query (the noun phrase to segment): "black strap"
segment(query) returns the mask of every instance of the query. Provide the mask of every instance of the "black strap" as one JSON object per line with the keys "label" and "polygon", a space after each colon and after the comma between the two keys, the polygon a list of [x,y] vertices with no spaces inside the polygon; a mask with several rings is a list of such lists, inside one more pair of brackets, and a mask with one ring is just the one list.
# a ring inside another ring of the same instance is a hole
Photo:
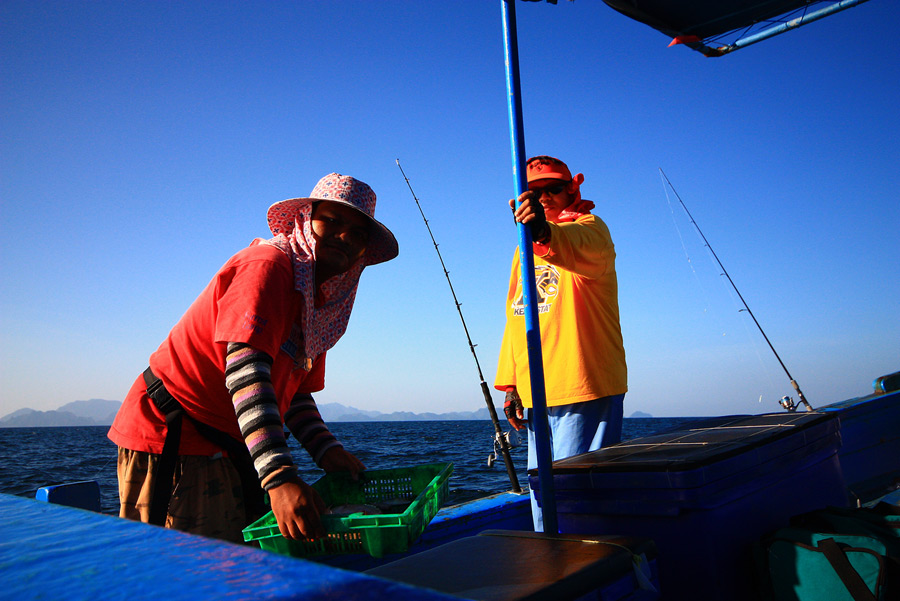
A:
{"label": "black strap", "polygon": [[833,538],[819,540],[817,545],[831,565],[855,601],[876,601],[876,599],[857,571],[853,568],[845,553]]}
{"label": "black strap", "polygon": [[154,487],[151,496],[149,515],[149,523],[161,526],[165,524],[169,502],[171,498],[175,467],[177,459],[181,433],[182,418],[184,414],[182,406],[168,392],[161,381],[152,372],[148,366],[143,375],[147,388],[148,395],[154,402],[165,417],[167,432],[162,453],[160,457]]}
{"label": "black strap", "polygon": [[172,494],[172,486],[180,441],[182,419],[187,417],[201,435],[214,444],[226,450],[241,479],[245,510],[248,521],[253,522],[268,511],[261,486],[249,452],[245,444],[236,440],[229,435],[192,417],[185,412],[180,402],[169,393],[160,379],[156,377],[148,366],[143,375],[149,396],[164,415],[166,420],[167,432],[157,471],[156,483],[151,498],[149,524],[164,525],[168,511],[168,507]]}

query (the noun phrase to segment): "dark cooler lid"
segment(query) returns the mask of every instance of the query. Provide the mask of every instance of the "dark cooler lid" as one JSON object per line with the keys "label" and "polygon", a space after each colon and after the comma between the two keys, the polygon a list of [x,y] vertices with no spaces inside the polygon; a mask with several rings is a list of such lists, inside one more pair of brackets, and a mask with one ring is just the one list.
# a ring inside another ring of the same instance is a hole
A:
{"label": "dark cooler lid", "polygon": [[[767,461],[802,447],[832,445],[839,432],[839,422],[833,414],[817,412],[778,413],[749,416],[731,416],[712,418],[692,424],[686,428],[631,440],[592,452],[559,460],[553,463],[553,475],[589,472],[683,471],[696,469],[753,451],[755,462]],[[529,475],[536,475],[538,470],[530,470]]]}

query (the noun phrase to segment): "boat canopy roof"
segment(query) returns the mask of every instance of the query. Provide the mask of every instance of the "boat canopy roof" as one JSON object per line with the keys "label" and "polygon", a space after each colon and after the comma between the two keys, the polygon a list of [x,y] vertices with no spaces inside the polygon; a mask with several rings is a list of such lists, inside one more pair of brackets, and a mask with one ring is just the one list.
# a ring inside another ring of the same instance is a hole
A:
{"label": "boat canopy roof", "polygon": [[[603,0],[607,5],[625,16],[654,28],[673,39],[670,45],[683,44],[709,57],[721,56],[863,3],[868,0]],[[559,0],[546,0],[553,5]]]}
{"label": "boat canopy roof", "polygon": [[770,20],[784,14],[816,3],[817,0],[696,0],[684,1],[662,0],[603,0],[608,6],[629,17],[652,27],[672,38],[692,36],[702,39],[718,36],[735,30],[750,27],[763,21]]}

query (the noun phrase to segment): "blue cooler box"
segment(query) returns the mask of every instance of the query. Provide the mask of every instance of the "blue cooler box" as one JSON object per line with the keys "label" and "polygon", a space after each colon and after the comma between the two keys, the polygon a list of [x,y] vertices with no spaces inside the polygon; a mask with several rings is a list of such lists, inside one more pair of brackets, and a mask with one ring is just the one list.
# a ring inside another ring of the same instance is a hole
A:
{"label": "blue cooler box", "polygon": [[[601,450],[557,461],[552,464],[559,526],[562,533],[611,534],[645,537],[655,541],[658,552],[659,582],[663,599],[726,600],[757,599],[753,547],[766,533],[787,525],[791,516],[825,506],[847,506],[847,496],[838,456],[840,423],[832,414],[811,412],[727,417],[705,420],[685,429],[629,441]],[[539,492],[537,469],[529,472],[531,486]]]}
{"label": "blue cooler box", "polygon": [[837,415],[840,420],[842,444],[839,455],[845,479],[849,490],[864,504],[882,496],[892,484],[900,481],[900,414],[896,409],[900,401],[900,391],[887,394],[877,394],[836,403],[822,408],[823,412]]}

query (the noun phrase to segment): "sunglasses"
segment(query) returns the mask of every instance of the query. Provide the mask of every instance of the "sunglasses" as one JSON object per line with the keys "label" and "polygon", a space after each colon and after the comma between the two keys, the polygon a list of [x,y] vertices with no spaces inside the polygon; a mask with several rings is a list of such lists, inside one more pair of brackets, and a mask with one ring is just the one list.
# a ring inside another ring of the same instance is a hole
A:
{"label": "sunglasses", "polygon": [[531,188],[530,191],[535,193],[538,199],[545,193],[552,195],[560,194],[562,192],[566,189],[567,185],[565,182],[550,185],[540,188]]}

